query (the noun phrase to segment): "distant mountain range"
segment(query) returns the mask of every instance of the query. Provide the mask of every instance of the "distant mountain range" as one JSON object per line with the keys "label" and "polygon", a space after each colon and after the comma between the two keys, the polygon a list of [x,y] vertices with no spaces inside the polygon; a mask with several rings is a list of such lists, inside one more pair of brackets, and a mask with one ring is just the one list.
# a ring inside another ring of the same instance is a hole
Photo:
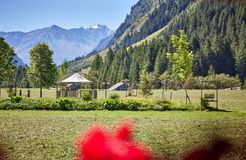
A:
{"label": "distant mountain range", "polygon": [[29,50],[33,47],[40,42],[44,42],[48,43],[50,47],[54,52],[54,60],[56,64],[61,64],[64,59],[71,60],[77,57],[85,56],[89,53],[95,50],[101,50],[105,48],[112,37],[114,32],[106,26],[97,24],[89,27],[74,28],[72,29],[65,29],[60,27],[56,25],[52,25],[52,26],[27,32],[0,32],[0,36],[2,36],[14,49],[17,55],[20,59],[16,58],[21,64],[21,59],[25,63],[29,63]]}

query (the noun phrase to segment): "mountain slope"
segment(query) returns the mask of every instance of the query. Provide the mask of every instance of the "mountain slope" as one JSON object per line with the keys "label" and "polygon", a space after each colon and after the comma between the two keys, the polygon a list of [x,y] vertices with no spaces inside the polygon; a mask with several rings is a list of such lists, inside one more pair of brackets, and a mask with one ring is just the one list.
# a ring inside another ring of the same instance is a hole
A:
{"label": "mountain slope", "polygon": [[29,56],[28,52],[33,46],[40,42],[47,42],[52,50],[54,51],[54,61],[59,64],[66,58],[66,59],[70,60],[80,56],[84,56],[93,51],[98,44],[104,39],[108,37],[113,35],[114,32],[107,27],[103,25],[96,25],[89,27],[85,27],[70,29],[64,29],[56,25],[52,25],[51,27],[44,28],[31,31],[26,33],[20,32],[0,32],[0,36],[6,39],[9,44],[14,47],[16,53],[25,63],[29,63]]}
{"label": "mountain slope", "polygon": [[246,6],[241,3],[217,3],[210,1],[198,1],[192,5],[192,6],[175,18],[165,27],[154,35],[150,35],[146,40],[162,39],[163,40],[163,44],[169,51],[171,47],[169,37],[173,34],[177,34],[177,30],[185,30],[185,31],[189,40],[190,46],[194,54],[193,74],[198,75],[206,75],[210,66],[214,68],[216,73],[224,73],[232,75],[238,74],[241,78],[243,80],[246,75],[245,71],[246,67],[246,62],[241,62],[240,58],[241,59],[245,59],[246,53],[239,55],[242,50],[245,50],[246,44],[246,37],[245,33],[246,29]]}
{"label": "mountain slope", "polygon": [[[128,78],[130,81],[135,83],[139,81],[141,71],[147,64],[147,71],[156,73],[154,75],[162,75],[168,68],[168,62],[166,56],[166,52],[174,52],[170,40],[171,35],[175,34],[178,35],[178,31],[182,29],[187,35],[188,40],[190,44],[190,49],[194,52],[193,69],[193,75],[199,76],[197,75],[207,76],[209,68],[213,68],[216,74],[226,73],[232,76],[239,75],[242,83],[246,77],[246,6],[239,3],[216,3],[212,1],[196,0],[198,1],[190,1],[189,5],[184,10],[174,17],[162,28],[153,34],[150,35],[144,40],[134,45],[136,47],[129,47],[127,51],[124,47],[107,57],[104,64],[100,67],[99,74],[99,83],[105,81],[105,79],[112,84]],[[159,23],[157,18],[155,23]],[[144,43],[146,39],[148,43]]]}
{"label": "mountain slope", "polygon": [[109,43],[113,37],[113,35],[110,35],[110,36],[106,38],[101,40],[101,41],[94,50],[95,51],[97,52],[100,51],[104,50],[106,47],[107,49],[107,47]]}
{"label": "mountain slope", "polygon": [[196,0],[141,0],[134,6],[132,8],[130,15],[127,16],[125,22],[117,29],[115,34],[109,45],[116,47],[116,49],[120,47],[121,46],[125,46],[127,47],[145,38],[149,35],[157,31],[168,24],[175,16],[177,16],[183,11],[192,3]]}

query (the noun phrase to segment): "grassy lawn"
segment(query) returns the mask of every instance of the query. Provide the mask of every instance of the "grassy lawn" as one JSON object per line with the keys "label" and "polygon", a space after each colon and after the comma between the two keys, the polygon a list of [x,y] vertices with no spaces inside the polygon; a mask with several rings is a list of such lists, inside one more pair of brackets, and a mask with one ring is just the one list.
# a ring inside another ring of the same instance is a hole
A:
{"label": "grassy lawn", "polygon": [[47,111],[0,111],[0,133],[3,143],[8,143],[7,150],[9,151],[10,159],[33,159],[37,160],[50,159],[60,159],[58,160],[72,159],[75,153],[73,147],[76,137],[87,127],[96,122],[100,122],[112,126],[116,123],[125,118],[135,119],[136,127],[135,137],[139,139],[150,146],[154,153],[159,154],[164,154],[167,159],[177,159],[182,155],[184,151],[211,140],[215,136],[221,136],[230,140],[234,145],[233,149],[222,159],[246,159],[246,113],[238,112],[133,112],[117,111],[113,112],[105,111],[77,112]]}

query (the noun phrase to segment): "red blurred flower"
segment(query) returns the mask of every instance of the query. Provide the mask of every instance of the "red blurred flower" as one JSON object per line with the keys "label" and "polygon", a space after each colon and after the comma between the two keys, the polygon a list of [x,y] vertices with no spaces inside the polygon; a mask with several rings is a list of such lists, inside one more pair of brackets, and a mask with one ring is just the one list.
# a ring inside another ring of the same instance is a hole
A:
{"label": "red blurred flower", "polygon": [[89,129],[77,142],[77,149],[78,153],[77,160],[150,160],[151,158],[150,152],[148,150],[144,145],[137,141],[134,141],[132,135],[133,127],[133,123],[124,122],[117,127],[115,132],[106,130],[105,128],[100,125],[97,125]]}

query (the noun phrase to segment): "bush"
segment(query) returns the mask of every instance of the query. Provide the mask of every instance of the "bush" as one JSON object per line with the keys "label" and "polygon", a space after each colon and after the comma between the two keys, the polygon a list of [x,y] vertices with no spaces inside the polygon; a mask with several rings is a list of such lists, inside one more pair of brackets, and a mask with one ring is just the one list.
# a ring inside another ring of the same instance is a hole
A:
{"label": "bush", "polygon": [[82,94],[81,96],[84,101],[91,101],[92,100],[92,96],[90,91],[88,90],[84,90],[83,89]]}
{"label": "bush", "polygon": [[201,105],[202,109],[206,109],[210,108],[209,102],[207,101],[203,98],[201,98]]}
{"label": "bush", "polygon": [[126,110],[132,111],[136,111],[140,110],[140,108],[142,104],[139,102],[132,100],[125,100],[127,101],[123,101],[124,108],[126,108]]}
{"label": "bush", "polygon": [[57,100],[57,104],[58,103],[61,110],[72,110],[75,103],[76,102],[72,99],[68,98],[60,98]]}
{"label": "bush", "polygon": [[[218,74],[218,75],[203,77],[194,77],[193,85],[193,89],[200,89],[202,85],[202,81],[213,81],[217,79],[218,81],[218,85],[219,89],[221,89],[232,88],[241,86],[240,79],[237,77],[232,77],[228,75],[224,74]],[[215,87],[213,83],[204,83],[203,86],[204,89],[214,89]]]}
{"label": "bush", "polygon": [[112,99],[119,99],[121,97],[116,93],[112,93],[114,94],[110,94],[109,98]]}
{"label": "bush", "polygon": [[164,100],[149,101],[139,99],[135,100],[129,99],[113,99],[101,100],[87,101],[83,101],[78,99],[68,98],[59,98],[58,100],[52,99],[36,99],[24,98],[20,101],[13,97],[12,99],[8,99],[0,100],[0,109],[11,110],[11,109],[20,110],[82,110],[86,111],[95,110],[108,110],[112,111],[117,110],[140,111],[166,111],[177,110],[181,111],[194,110],[206,110],[211,111],[216,110],[209,106],[209,104],[205,101],[202,102],[202,108],[199,103],[199,105],[186,105],[182,103],[176,103],[174,104]]}
{"label": "bush", "polygon": [[13,101],[10,100],[12,99],[8,99],[0,101],[0,109],[5,109],[9,110],[12,109],[29,110],[58,110],[59,108],[59,107],[55,100],[45,99],[28,99],[24,98],[18,103],[17,103]]}
{"label": "bush", "polygon": [[22,101],[24,99],[22,97],[18,96],[12,96],[11,98],[11,102],[16,103],[18,103]]}
{"label": "bush", "polygon": [[107,99],[109,100],[105,100],[103,104],[103,107],[108,110],[121,110],[124,108],[120,105],[119,100],[115,99]]}

